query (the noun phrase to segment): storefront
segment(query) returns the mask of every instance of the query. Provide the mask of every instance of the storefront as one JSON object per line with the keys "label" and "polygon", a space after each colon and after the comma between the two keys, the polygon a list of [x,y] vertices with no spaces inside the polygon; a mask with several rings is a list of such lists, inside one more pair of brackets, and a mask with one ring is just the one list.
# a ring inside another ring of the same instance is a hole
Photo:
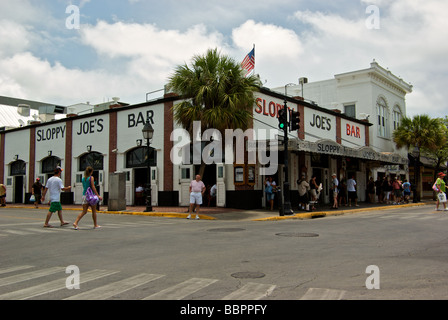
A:
{"label": "storefront", "polygon": [[[44,123],[38,123],[0,133],[0,179],[7,186],[7,202],[23,203],[28,201],[32,183],[39,177],[45,185],[55,166],[60,165],[64,170],[61,177],[66,186],[72,185],[71,192],[65,193],[62,200],[66,203],[80,204],[82,196],[81,180],[86,166],[92,166],[97,187],[107,204],[109,185],[109,173],[126,172],[126,205],[133,205],[141,201],[137,188],[146,184],[148,163],[151,168],[152,206],[187,206],[189,201],[188,187],[190,182],[199,171],[201,162],[188,161],[174,162],[172,158],[176,143],[172,135],[175,129],[180,129],[173,119],[172,107],[181,100],[174,95],[166,95],[163,99],[130,106],[116,105],[107,110],[80,116],[71,115],[65,119]],[[355,173],[360,189],[364,187],[372,170],[386,164],[398,165],[404,170],[408,160],[398,155],[383,154],[369,147],[369,122],[347,117],[339,112],[326,109],[264,89],[256,93],[253,113],[253,123],[249,131],[243,132],[243,157],[228,159],[229,152],[236,149],[228,149],[217,139],[212,139],[205,133],[200,135],[202,140],[188,148],[188,153],[198,150],[201,155],[205,149],[210,154],[214,154],[214,160],[205,167],[203,180],[210,189],[216,183],[217,193],[214,205],[225,207],[249,209],[265,207],[264,181],[267,176],[272,176],[278,185],[282,185],[285,179],[283,173],[285,160],[283,155],[282,134],[278,128],[278,113],[286,101],[288,109],[300,112],[301,130],[289,133],[288,162],[292,205],[297,197],[297,180],[303,172],[308,179],[315,174],[324,187],[323,201],[329,202],[330,174],[337,173],[340,180]],[[155,130],[149,151],[142,135],[142,128],[148,119]],[[219,146],[222,152],[220,157],[216,156]],[[216,148],[209,148],[212,141]]]}

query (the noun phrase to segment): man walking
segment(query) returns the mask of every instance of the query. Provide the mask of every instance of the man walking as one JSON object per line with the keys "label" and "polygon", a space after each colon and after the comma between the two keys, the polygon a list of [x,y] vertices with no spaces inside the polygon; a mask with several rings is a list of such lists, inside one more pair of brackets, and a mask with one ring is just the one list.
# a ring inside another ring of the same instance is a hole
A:
{"label": "man walking", "polygon": [[37,178],[35,182],[32,186],[31,191],[32,191],[32,195],[34,195],[35,199],[34,203],[36,210],[38,207],[38,205],[41,200],[42,192],[43,185],[40,183],[40,178]]}
{"label": "man walking", "polygon": [[60,195],[61,191],[67,191],[71,189],[72,186],[64,187],[60,176],[63,170],[58,166],[54,171],[54,176],[49,179],[46,184],[42,197],[42,202],[44,202],[47,191],[49,191],[50,195],[50,208],[48,213],[46,219],[44,226],[46,228],[53,228],[53,226],[49,224],[52,214],[57,211],[58,212],[58,216],[62,226],[69,224],[63,220],[62,213],[62,207],[60,201]]}
{"label": "man walking", "polygon": [[196,211],[196,220],[199,220],[199,214],[198,216],[200,204],[201,206],[202,204],[202,198],[206,188],[204,184],[201,180],[201,176],[200,175],[196,175],[196,179],[192,181],[191,181],[189,189],[190,193],[190,201],[189,214],[187,218],[188,219],[192,218],[191,217],[191,213],[193,212],[193,208],[195,205]]}

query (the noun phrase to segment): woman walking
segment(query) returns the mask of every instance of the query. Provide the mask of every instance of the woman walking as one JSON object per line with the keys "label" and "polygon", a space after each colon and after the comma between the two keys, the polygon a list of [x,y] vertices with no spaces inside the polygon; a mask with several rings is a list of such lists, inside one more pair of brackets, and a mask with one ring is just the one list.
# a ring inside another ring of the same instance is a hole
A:
{"label": "woman walking", "polygon": [[83,210],[79,215],[76,220],[73,224],[74,229],[78,231],[78,224],[79,222],[87,212],[89,206],[91,207],[94,226],[95,230],[96,229],[101,227],[97,224],[97,216],[96,205],[92,205],[87,202],[86,197],[86,190],[90,187],[94,194],[98,197],[100,201],[102,198],[98,193],[94,185],[93,168],[89,166],[86,169],[84,173],[84,177],[82,178],[83,192],[82,202]]}

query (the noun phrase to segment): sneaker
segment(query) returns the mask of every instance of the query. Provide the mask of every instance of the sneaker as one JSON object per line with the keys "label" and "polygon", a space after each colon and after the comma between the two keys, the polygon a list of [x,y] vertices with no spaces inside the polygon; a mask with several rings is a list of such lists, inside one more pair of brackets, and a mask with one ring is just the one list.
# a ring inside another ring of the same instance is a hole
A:
{"label": "sneaker", "polygon": [[445,208],[444,211],[448,211],[448,208]]}
{"label": "sneaker", "polygon": [[189,214],[187,218],[187,219],[191,219],[191,214]]}
{"label": "sneaker", "polygon": [[199,220],[200,219],[198,215],[196,215],[196,220]]}

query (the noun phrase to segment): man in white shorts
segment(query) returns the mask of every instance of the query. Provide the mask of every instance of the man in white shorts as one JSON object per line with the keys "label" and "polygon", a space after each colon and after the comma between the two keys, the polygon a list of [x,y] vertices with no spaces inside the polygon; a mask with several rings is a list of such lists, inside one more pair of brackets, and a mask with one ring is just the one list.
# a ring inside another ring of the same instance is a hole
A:
{"label": "man in white shorts", "polygon": [[201,180],[201,176],[200,175],[196,175],[196,179],[192,181],[191,181],[189,189],[190,193],[190,201],[189,214],[187,218],[188,219],[192,218],[191,217],[191,213],[193,212],[193,208],[195,205],[196,211],[196,217],[197,221],[199,218],[198,214],[199,212],[199,208],[202,203],[202,198],[206,188],[204,184]]}

